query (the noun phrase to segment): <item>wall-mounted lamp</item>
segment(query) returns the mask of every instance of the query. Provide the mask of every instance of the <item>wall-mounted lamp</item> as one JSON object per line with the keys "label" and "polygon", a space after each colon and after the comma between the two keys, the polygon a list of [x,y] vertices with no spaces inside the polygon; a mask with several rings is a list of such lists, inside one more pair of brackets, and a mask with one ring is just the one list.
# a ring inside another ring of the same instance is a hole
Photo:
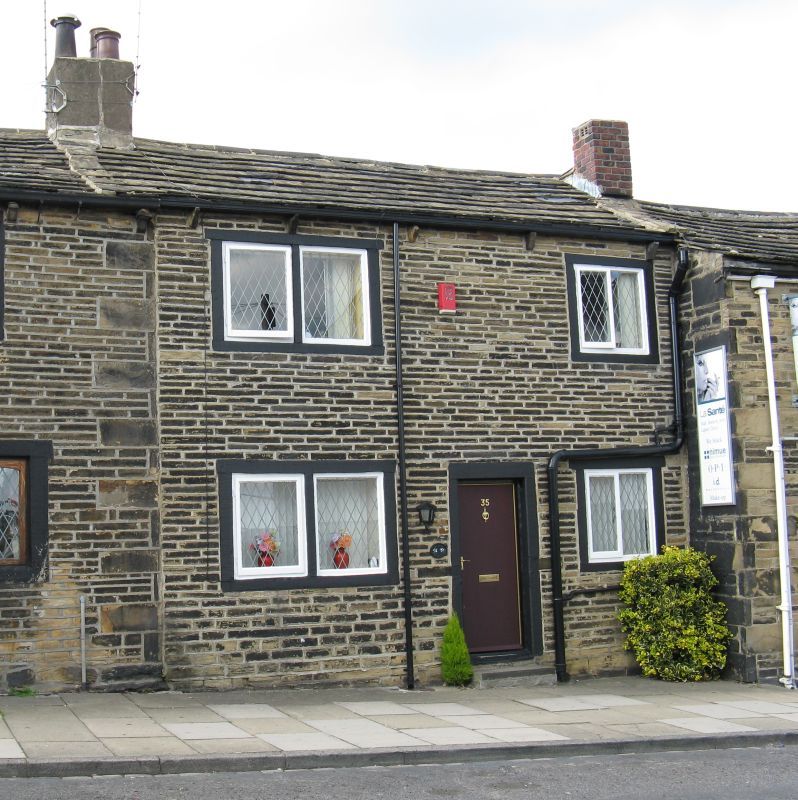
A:
{"label": "wall-mounted lamp", "polygon": [[419,522],[425,527],[425,531],[429,533],[431,527],[435,520],[436,508],[432,503],[424,502],[415,507],[419,517]]}

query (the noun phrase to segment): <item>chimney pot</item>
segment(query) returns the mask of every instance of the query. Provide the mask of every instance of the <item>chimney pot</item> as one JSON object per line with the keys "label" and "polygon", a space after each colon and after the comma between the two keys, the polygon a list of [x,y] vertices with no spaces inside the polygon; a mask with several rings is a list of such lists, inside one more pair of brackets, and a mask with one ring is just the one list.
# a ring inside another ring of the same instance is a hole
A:
{"label": "chimney pot", "polygon": [[120,33],[106,28],[95,29],[94,41],[96,44],[96,57],[102,59],[112,59],[119,60],[120,56],[119,49]]}
{"label": "chimney pot", "polygon": [[96,38],[98,33],[102,32],[109,29],[103,27],[98,27],[90,30],[90,51],[89,58],[97,58],[97,42]]}
{"label": "chimney pot", "polygon": [[76,15],[64,15],[51,20],[50,23],[56,30],[56,36],[55,57],[76,57],[75,30],[82,25]]}

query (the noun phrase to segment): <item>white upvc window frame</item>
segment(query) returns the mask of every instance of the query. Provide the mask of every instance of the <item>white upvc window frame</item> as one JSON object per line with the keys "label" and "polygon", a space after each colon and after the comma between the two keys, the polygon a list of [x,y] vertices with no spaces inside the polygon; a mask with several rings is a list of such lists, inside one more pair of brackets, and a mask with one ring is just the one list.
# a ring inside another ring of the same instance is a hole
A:
{"label": "white upvc window frame", "polygon": [[[302,343],[311,344],[357,346],[367,346],[371,344],[371,317],[369,297],[368,253],[365,249],[307,245],[300,245],[299,250],[299,283],[301,295],[301,326]],[[304,255],[306,251],[323,253],[324,252],[353,255],[359,256],[360,265],[359,269],[361,302],[362,304],[363,334],[362,338],[345,338],[313,337],[306,333],[305,317],[306,313],[304,291]]]}
{"label": "white upvc window frame", "polygon": [[[313,477],[315,518],[315,525],[317,540],[317,575],[327,577],[339,577],[359,575],[378,575],[387,573],[387,551],[384,482],[384,473],[380,472],[346,473],[314,473]],[[327,568],[322,567],[324,556],[322,548],[329,545],[319,537],[319,528],[318,505],[316,501],[318,496],[318,484],[320,480],[337,480],[374,479],[377,502],[377,507],[379,530],[379,551],[377,555],[378,563],[377,567],[367,567],[357,568],[350,566],[345,569]]]}
{"label": "white upvc window frame", "polygon": [[[223,243],[223,259],[224,325],[224,338],[229,341],[258,341],[293,342],[294,336],[292,247],[284,245],[255,243],[230,240]],[[230,253],[234,250],[268,251],[284,253],[284,260],[286,295],[285,301],[286,317],[286,330],[236,329],[232,328],[232,299],[230,265]]]}
{"label": "white upvc window frame", "polygon": [[[586,263],[574,264],[576,303],[577,301],[577,322],[579,333],[580,350],[585,353],[609,353],[623,355],[648,355],[650,351],[647,309],[645,290],[645,277],[643,269],[631,267],[600,265]],[[638,298],[639,320],[642,346],[636,348],[618,347],[615,332],[615,320],[616,310],[612,301],[612,273],[626,273],[635,275]],[[600,342],[589,341],[585,339],[582,288],[582,274],[588,272],[603,274],[608,307],[608,321],[609,339]]]}
{"label": "white upvc window frame", "polygon": [[[584,469],[585,515],[587,527],[588,561],[594,563],[623,562],[656,554],[657,543],[654,499],[653,471],[650,467],[623,469]],[[620,490],[620,478],[621,474],[640,474],[646,477],[648,551],[643,553],[624,554]],[[612,477],[614,481],[616,520],[616,550],[599,551],[594,549],[593,534],[593,523],[591,511],[591,481],[592,477]]]}
{"label": "white upvc window frame", "polygon": [[[295,577],[307,577],[308,573],[305,483],[304,476],[295,474],[266,474],[232,473],[233,535],[234,575],[236,580],[247,580]],[[297,565],[275,565],[267,567],[245,567],[242,562],[241,519],[241,508],[240,489],[242,483],[275,483],[279,482],[294,483],[296,487],[297,553]]]}

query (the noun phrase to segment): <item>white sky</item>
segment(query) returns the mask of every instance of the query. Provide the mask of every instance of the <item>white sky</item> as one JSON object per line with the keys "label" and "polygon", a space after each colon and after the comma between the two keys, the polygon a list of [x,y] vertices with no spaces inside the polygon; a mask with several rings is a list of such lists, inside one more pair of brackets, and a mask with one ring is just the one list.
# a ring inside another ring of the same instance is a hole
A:
{"label": "white sky", "polygon": [[[139,0],[46,0],[46,19],[74,12],[84,24],[77,32],[78,56],[88,55],[88,29],[103,26],[121,31],[121,58],[140,62],[139,95],[134,108],[134,134],[143,137],[473,168],[559,174],[572,166],[571,129],[589,118],[624,119],[630,126],[635,194],[639,199],[704,206],[798,212],[794,191],[798,169],[792,136],[798,132],[795,35],[798,30],[797,0],[317,0],[141,0],[140,34],[137,38]],[[2,61],[0,127],[43,128],[45,1],[18,0],[1,4],[0,49]],[[47,24],[48,59],[54,55],[54,30]]]}

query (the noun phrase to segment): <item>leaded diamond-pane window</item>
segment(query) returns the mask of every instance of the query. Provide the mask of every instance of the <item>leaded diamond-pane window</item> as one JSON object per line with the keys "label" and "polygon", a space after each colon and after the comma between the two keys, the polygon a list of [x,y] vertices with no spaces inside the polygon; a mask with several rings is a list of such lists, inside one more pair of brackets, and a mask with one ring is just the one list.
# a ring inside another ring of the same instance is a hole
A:
{"label": "leaded diamond-pane window", "polygon": [[580,276],[582,305],[582,328],[585,341],[592,343],[609,343],[609,307],[607,296],[605,276],[603,272],[583,271]]}
{"label": "leaded diamond-pane window", "polygon": [[383,491],[381,474],[367,475],[318,475],[315,480],[316,524],[318,567],[320,574],[326,571],[375,569],[384,563],[383,509],[382,505]]}
{"label": "leaded diamond-pane window", "polygon": [[360,342],[366,338],[366,325],[367,315],[365,286],[366,280],[366,254],[361,251],[349,251],[324,248],[302,248],[303,336],[306,342],[319,339],[346,342]]}
{"label": "leaded diamond-pane window", "polygon": [[589,470],[585,472],[587,495],[589,556],[591,562],[617,561],[655,553],[652,470]]}
{"label": "leaded diamond-pane window", "polygon": [[623,353],[645,353],[647,349],[645,339],[646,321],[643,297],[643,270],[592,266],[577,266],[579,297],[579,322],[581,346],[585,351],[602,350]]}
{"label": "leaded diamond-pane window", "polygon": [[[219,472],[229,476],[232,501],[222,515],[222,537],[232,544],[232,558],[224,555],[222,572],[229,570],[236,581],[288,579],[342,578],[364,576],[385,576],[389,574],[386,511],[386,493],[394,490],[385,483],[385,472],[351,471],[348,462],[264,461],[262,472]],[[339,472],[330,471],[338,465]]]}
{"label": "leaded diamond-pane window", "polygon": [[0,460],[0,563],[11,565],[25,563],[27,558],[26,495],[26,461],[13,459],[15,460]]}
{"label": "leaded diamond-pane window", "polygon": [[244,231],[234,241],[235,231],[207,231],[212,243],[211,251],[212,329],[214,350],[273,352],[382,352],[378,251],[383,243],[378,239],[369,239]]}
{"label": "leaded diamond-pane window", "polygon": [[293,576],[307,574],[304,518],[303,514],[304,504],[303,479],[299,476],[256,476],[236,475],[234,481],[234,492],[237,572],[243,577]]}
{"label": "leaded diamond-pane window", "polygon": [[249,244],[229,244],[225,246],[226,325],[228,338],[264,338],[286,339],[293,335],[290,251],[289,247]]}

